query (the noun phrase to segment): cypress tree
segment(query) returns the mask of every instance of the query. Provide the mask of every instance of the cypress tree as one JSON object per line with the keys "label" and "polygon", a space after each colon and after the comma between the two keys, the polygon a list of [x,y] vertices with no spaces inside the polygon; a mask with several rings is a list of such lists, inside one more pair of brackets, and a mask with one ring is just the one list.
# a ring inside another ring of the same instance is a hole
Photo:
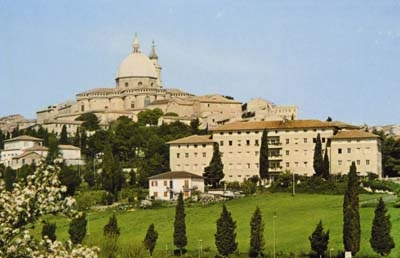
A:
{"label": "cypress tree", "polygon": [[67,129],[66,125],[63,125],[60,135],[59,145],[60,144],[69,144],[68,137]]}
{"label": "cypress tree", "polygon": [[219,145],[215,142],[214,145],[213,155],[209,165],[204,170],[206,171],[202,174],[205,178],[205,183],[208,184],[212,184],[214,188],[218,185],[220,180],[223,179],[224,175],[223,170],[223,165],[221,157],[221,154],[219,150]]}
{"label": "cypress tree", "polygon": [[251,229],[250,240],[250,247],[249,256],[252,257],[264,257],[263,251],[264,249],[265,244],[264,239],[264,222],[263,224],[261,210],[257,207],[252,217],[250,224]]}
{"label": "cypress tree", "polygon": [[187,244],[186,228],[185,219],[186,213],[185,215],[183,196],[182,192],[179,193],[177,204],[176,207],[174,226],[174,235],[173,233],[174,244],[179,250],[180,252],[181,257],[183,249]]}
{"label": "cypress tree", "polygon": [[326,251],[328,247],[329,239],[329,230],[325,232],[324,231],[321,219],[320,221],[317,225],[311,236],[309,236],[309,239],[311,246],[312,251],[318,256],[316,257],[324,257]]}
{"label": "cypress tree", "polygon": [[268,177],[269,173],[269,162],[268,151],[269,153],[268,147],[268,143],[267,139],[268,137],[268,133],[266,129],[264,129],[263,132],[261,140],[260,152],[259,165],[259,174],[262,181],[264,182],[264,180]]}
{"label": "cypress tree", "polygon": [[314,171],[316,176],[321,176],[323,175],[324,165],[322,153],[322,145],[321,140],[319,132],[316,139],[316,141],[314,150],[313,165]]}
{"label": "cypress tree", "polygon": [[145,247],[149,252],[151,258],[158,238],[158,233],[154,228],[154,224],[151,224],[148,229],[143,243]]}
{"label": "cypress tree", "polygon": [[347,188],[345,192],[343,206],[343,240],[345,251],[351,251],[354,256],[360,249],[360,242],[361,230],[360,225],[359,202],[359,194],[357,173],[357,169],[354,160],[351,165],[349,174],[348,175],[348,183]]}
{"label": "cypress tree", "polygon": [[373,250],[377,253],[382,256],[387,256],[395,246],[393,239],[390,233],[391,231],[391,226],[390,215],[386,215],[387,211],[384,201],[381,197],[375,210],[375,214],[372,225],[370,243]]}
{"label": "cypress tree", "polygon": [[227,209],[225,205],[223,205],[222,213],[221,213],[220,217],[217,221],[217,230],[215,234],[215,243],[218,250],[219,254],[223,256],[227,256],[233,253],[237,248],[238,244],[236,241],[236,231],[235,233],[236,226],[236,222],[232,219],[231,214]]}
{"label": "cypress tree", "polygon": [[108,237],[118,237],[120,234],[120,229],[118,226],[117,219],[114,213],[109,219],[109,222],[104,226],[103,230],[103,234]]}
{"label": "cypress tree", "polygon": [[330,164],[328,154],[328,150],[326,147],[324,156],[323,161],[323,178],[328,179],[329,179],[330,171]]}
{"label": "cypress tree", "polygon": [[84,213],[80,216],[72,219],[69,225],[69,229],[68,232],[70,236],[71,242],[74,244],[81,244],[83,240],[86,235],[87,229],[87,223],[86,214]]}

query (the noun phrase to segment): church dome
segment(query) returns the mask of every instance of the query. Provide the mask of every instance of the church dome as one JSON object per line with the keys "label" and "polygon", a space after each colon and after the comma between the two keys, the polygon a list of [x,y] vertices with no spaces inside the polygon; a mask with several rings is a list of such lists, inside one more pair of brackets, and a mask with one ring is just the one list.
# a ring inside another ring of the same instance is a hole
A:
{"label": "church dome", "polygon": [[136,33],[133,44],[132,53],[127,56],[122,62],[117,73],[117,78],[136,77],[144,77],[157,78],[157,73],[154,65],[150,59],[145,55],[140,52],[140,47],[138,38]]}
{"label": "church dome", "polygon": [[117,73],[117,78],[132,77],[146,77],[157,78],[157,75],[155,67],[149,58],[143,54],[139,52],[134,52],[130,54],[122,61]]}

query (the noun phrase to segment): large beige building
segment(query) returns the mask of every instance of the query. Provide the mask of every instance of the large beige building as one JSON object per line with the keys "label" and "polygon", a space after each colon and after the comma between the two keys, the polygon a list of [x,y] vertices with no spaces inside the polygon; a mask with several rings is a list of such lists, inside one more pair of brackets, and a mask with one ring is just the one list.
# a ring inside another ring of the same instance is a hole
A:
{"label": "large beige building", "polygon": [[[170,142],[170,163],[172,169],[183,168],[187,171],[202,175],[204,167],[208,165],[212,155],[212,143],[218,143],[224,166],[225,181],[241,181],[255,175],[259,175],[259,161],[262,133],[265,128],[268,132],[269,160],[269,171],[273,176],[286,171],[302,175],[310,176],[314,174],[313,163],[314,149],[317,135],[320,134],[323,151],[327,151],[330,162],[330,174],[347,174],[351,161],[356,162],[360,175],[367,175],[367,173],[374,173],[381,177],[382,173],[381,160],[380,139],[375,135],[361,131],[352,125],[336,122],[325,122],[317,120],[290,120],[284,119],[275,121],[241,122],[235,122],[212,129],[212,137],[206,136],[201,139],[197,136],[189,137]],[[199,156],[200,151],[193,146],[197,145],[198,149],[202,141],[209,148],[204,148],[203,155],[208,158],[200,161]],[[196,157],[194,153],[198,153]]]}

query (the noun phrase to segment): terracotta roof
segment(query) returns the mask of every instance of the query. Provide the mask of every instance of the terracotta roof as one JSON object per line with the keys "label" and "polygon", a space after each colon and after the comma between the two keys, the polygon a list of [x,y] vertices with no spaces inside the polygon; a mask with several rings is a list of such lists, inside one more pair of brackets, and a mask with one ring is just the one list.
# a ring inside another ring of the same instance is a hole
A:
{"label": "terracotta roof", "polygon": [[210,135],[193,135],[186,137],[175,140],[166,143],[169,144],[176,144],[195,143],[214,143],[214,141],[212,140]]}
{"label": "terracotta roof", "polygon": [[371,133],[360,130],[344,130],[346,131],[341,131],[339,132],[335,135],[330,138],[332,139],[343,139],[362,138],[379,138],[379,136]]}
{"label": "terracotta roof", "polygon": [[32,147],[30,148],[24,150],[26,151],[48,151],[48,148],[44,146],[38,146],[40,145]]}
{"label": "terracotta roof", "polygon": [[80,148],[72,145],[60,145],[58,146],[60,150],[61,149],[68,150],[66,149],[73,150],[80,150]]}
{"label": "terracotta roof", "polygon": [[198,178],[200,179],[204,177],[200,176],[199,175],[184,171],[171,171],[169,172],[168,172],[157,175],[148,178],[151,179],[174,179],[191,178]]}
{"label": "terracotta roof", "polygon": [[317,120],[278,120],[274,121],[240,121],[227,124],[211,129],[211,131],[219,131],[252,130],[275,129],[295,129],[316,128],[329,128],[340,127],[338,128],[347,127],[355,127],[341,122],[328,122]]}
{"label": "terracotta roof", "polygon": [[4,142],[21,141],[43,141],[42,139],[26,135],[22,135],[20,136],[6,140]]}
{"label": "terracotta roof", "polygon": [[78,95],[82,94],[97,93],[110,93],[117,92],[117,89],[115,88],[93,88],[95,89],[91,89],[77,94]]}
{"label": "terracotta roof", "polygon": [[24,152],[21,154],[12,158],[13,159],[20,159],[27,156],[31,156],[30,155],[42,158],[43,158],[45,157],[33,151],[26,151],[28,152]]}
{"label": "terracotta roof", "polygon": [[241,102],[227,98],[223,96],[216,94],[212,95],[207,95],[191,97],[192,99],[197,100],[201,102],[210,103],[228,103],[241,104]]}

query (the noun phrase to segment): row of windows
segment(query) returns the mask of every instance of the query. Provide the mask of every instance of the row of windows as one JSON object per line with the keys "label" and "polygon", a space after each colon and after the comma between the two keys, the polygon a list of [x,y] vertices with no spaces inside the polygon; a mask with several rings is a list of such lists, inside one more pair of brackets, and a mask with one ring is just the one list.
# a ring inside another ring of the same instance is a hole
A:
{"label": "row of windows", "polygon": [[[342,160],[338,160],[338,165],[340,166],[344,165],[343,164]],[[361,163],[361,160],[356,160],[356,165],[361,165],[362,161]],[[368,165],[366,166],[370,165],[370,160],[365,160],[365,165]],[[347,164],[349,167],[352,161],[351,160],[347,160]]]}
{"label": "row of windows", "polygon": [[[301,131],[305,132],[308,132],[309,130],[307,129],[301,130],[297,130],[297,129],[295,130],[285,130],[281,131],[275,130],[275,133],[282,132],[280,133],[286,132],[284,133],[297,132]],[[319,132],[323,132],[326,130],[324,129],[319,129],[321,130],[313,129],[309,129],[311,130],[309,131]],[[239,131],[236,132],[239,135],[243,133],[248,134],[252,133],[249,131],[244,132],[240,131]],[[262,131],[257,131],[253,131],[253,133],[258,134],[260,132],[262,133]],[[228,131],[227,134],[232,135],[234,132],[230,131],[229,133]],[[224,135],[226,132],[220,132],[220,135]]]}
{"label": "row of windows", "polygon": [[[189,191],[184,191],[183,193],[184,197],[189,197]],[[158,197],[158,192],[153,192],[153,197],[156,198]],[[169,192],[164,192],[163,195],[164,197],[168,197],[169,196]]]}
{"label": "row of windows", "polygon": [[[347,148],[346,151],[347,154],[351,154],[352,152],[352,148]],[[338,148],[338,154],[341,154],[345,151],[342,148]],[[359,147],[355,149],[356,153],[359,153],[361,151],[361,147],[360,149]],[[370,150],[369,146],[368,148],[367,146],[365,149],[365,153],[366,152],[368,153]]]}
{"label": "row of windows", "polygon": [[[173,181],[171,180],[172,181],[167,180],[163,180],[163,186],[168,187],[168,186],[172,188],[173,186]],[[189,188],[189,180],[185,179],[187,180],[184,180],[184,186],[182,187],[186,188]],[[151,181],[151,186],[157,187],[158,185],[158,181],[154,180]]]}
{"label": "row of windows", "polygon": [[[268,140],[268,144],[271,145],[278,145],[282,144],[278,141],[280,140],[273,139],[275,140]],[[243,143],[245,146],[249,146],[251,145],[251,141],[248,139],[246,140],[244,140]],[[254,142],[254,146],[259,146],[259,141],[257,138]],[[237,146],[242,146],[242,140],[237,140]],[[228,144],[229,146],[233,146],[233,142],[232,140],[228,140]],[[303,143],[308,143],[308,138],[303,138]],[[290,139],[285,139],[285,144],[290,144]],[[322,143],[325,143],[327,139],[323,137],[321,140]],[[295,138],[294,140],[294,144],[298,144],[298,138]],[[220,146],[224,146],[224,141],[221,141],[219,142]],[[316,138],[313,138],[313,143],[316,143]]]}
{"label": "row of windows", "polygon": [[[188,153],[184,153],[184,158],[189,158],[190,156],[190,154]],[[202,152],[202,156],[203,158],[207,157],[207,153],[206,152]],[[176,156],[176,158],[180,159],[179,158],[181,157],[181,153],[177,153]],[[194,153],[193,154],[196,159],[198,157],[198,153],[196,152]]]}
{"label": "row of windows", "polygon": [[[200,145],[197,144],[194,144],[193,147],[196,148]],[[201,145],[204,149],[207,145],[205,144],[201,144]],[[187,143],[186,148],[188,148],[192,145],[188,144]],[[181,148],[182,145],[178,144],[178,148]]]}

